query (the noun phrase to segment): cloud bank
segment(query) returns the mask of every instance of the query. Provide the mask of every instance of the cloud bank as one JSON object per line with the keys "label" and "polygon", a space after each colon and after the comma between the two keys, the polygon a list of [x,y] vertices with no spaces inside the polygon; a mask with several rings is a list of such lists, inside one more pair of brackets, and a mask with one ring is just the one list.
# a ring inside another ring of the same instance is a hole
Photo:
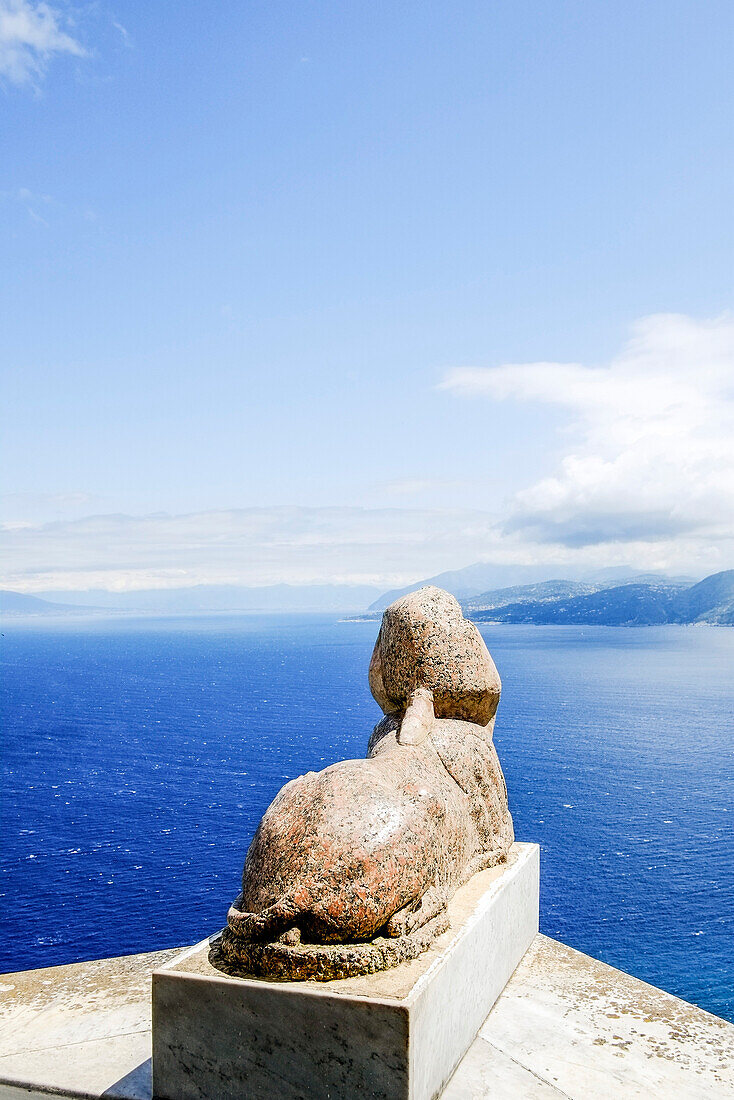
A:
{"label": "cloud bank", "polygon": [[541,403],[565,408],[569,413],[568,444],[553,473],[516,494],[503,526],[508,533],[520,533],[534,542],[580,547],[603,543],[671,541],[679,537],[711,545],[734,539],[734,321],[730,315],[703,322],[682,315],[650,315],[636,324],[630,340],[607,366],[546,362],[504,365],[492,368],[460,368],[449,371],[440,386],[462,397]]}
{"label": "cloud bank", "polygon": [[195,585],[352,584],[396,587],[475,562],[490,562],[498,566],[526,567],[532,575],[561,576],[617,565],[703,574],[727,567],[720,546],[702,547],[698,540],[641,540],[576,547],[550,543],[541,546],[485,512],[341,508],[283,508],[199,512],[183,515],[104,515],[40,524],[9,522],[0,529],[4,567],[0,587],[26,592],[106,590],[116,592],[188,587]]}
{"label": "cloud bank", "polygon": [[414,510],[342,508],[293,508],[281,507],[149,516],[106,515],[40,525],[8,523],[2,531],[4,570],[2,586],[23,591],[105,589],[123,591],[207,584],[265,585],[283,582],[294,584],[401,584],[440,569],[496,549],[499,538],[494,518],[483,512],[438,512]]}

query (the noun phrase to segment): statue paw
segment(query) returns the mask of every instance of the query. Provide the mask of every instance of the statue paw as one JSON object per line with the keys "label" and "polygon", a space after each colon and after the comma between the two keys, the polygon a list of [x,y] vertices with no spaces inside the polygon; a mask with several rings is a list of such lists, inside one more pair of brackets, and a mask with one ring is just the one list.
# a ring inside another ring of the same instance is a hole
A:
{"label": "statue paw", "polygon": [[299,928],[294,926],[286,931],[279,937],[278,942],[291,946],[299,945],[301,941],[301,933]]}
{"label": "statue paw", "polygon": [[433,919],[446,908],[446,899],[445,892],[434,886],[430,886],[418,901],[413,901],[392,915],[384,927],[384,934],[388,937],[401,937],[423,926]]}

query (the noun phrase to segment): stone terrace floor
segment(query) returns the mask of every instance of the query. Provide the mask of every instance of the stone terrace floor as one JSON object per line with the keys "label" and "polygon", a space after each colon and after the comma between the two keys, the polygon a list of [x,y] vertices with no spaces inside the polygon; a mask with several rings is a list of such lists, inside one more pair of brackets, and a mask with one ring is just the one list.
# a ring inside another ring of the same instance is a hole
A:
{"label": "stone terrace floor", "polygon": [[[443,1100],[598,1100],[704,1100],[734,1097],[734,1026],[693,1006],[539,934],[533,942],[443,1093]],[[180,953],[178,949],[0,976],[0,1100],[37,1100],[47,1096],[149,1100],[151,1093],[150,1050],[150,972]]]}

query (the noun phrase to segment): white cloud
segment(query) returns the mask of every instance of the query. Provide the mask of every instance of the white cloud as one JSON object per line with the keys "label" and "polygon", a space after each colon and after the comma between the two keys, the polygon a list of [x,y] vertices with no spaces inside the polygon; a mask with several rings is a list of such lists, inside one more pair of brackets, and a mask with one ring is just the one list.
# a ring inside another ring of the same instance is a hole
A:
{"label": "white cloud", "polygon": [[112,25],[118,32],[121,37],[124,47],[131,49],[133,46],[132,38],[127,30],[119,21],[113,20]]}
{"label": "white cloud", "polygon": [[39,525],[7,523],[1,529],[5,569],[0,586],[24,591],[99,588],[121,590],[201,584],[342,583],[398,585],[485,556],[496,547],[499,537],[492,517],[483,512],[436,512],[425,510],[283,507],[151,516],[105,515]]}
{"label": "white cloud", "polygon": [[701,322],[682,315],[648,316],[634,326],[632,338],[607,366],[547,362],[505,365],[494,368],[461,368],[450,371],[440,385],[462,396],[545,403],[568,409],[571,441],[553,474],[516,494],[504,529],[539,541],[581,546],[607,542],[666,542],[683,536],[711,546],[734,539],[734,319],[729,315]]}
{"label": "white cloud", "polygon": [[51,207],[56,207],[60,205],[50,195],[34,193],[27,188],[23,187],[8,191],[0,191],[0,199],[16,203],[24,208],[30,220],[47,228],[49,227],[49,223],[39,210],[47,211]]}
{"label": "white cloud", "polygon": [[505,532],[494,515],[478,511],[436,511],[415,509],[305,508],[276,507],[204,512],[181,515],[155,514],[146,516],[102,515],[42,523],[11,519],[0,527],[0,548],[4,567],[0,587],[25,592],[89,590],[129,591],[217,584],[255,586],[274,584],[373,584],[388,589],[478,561],[501,566],[526,567],[534,580],[541,576],[573,575],[614,565],[705,575],[729,566],[734,543],[703,546],[696,539],[640,540],[580,547],[550,543],[541,548],[521,531]]}
{"label": "white cloud", "polygon": [[69,23],[61,10],[46,3],[32,0],[0,0],[0,76],[17,85],[32,84],[44,74],[48,62],[54,55],[65,54],[80,57],[87,56],[87,51],[63,26]]}

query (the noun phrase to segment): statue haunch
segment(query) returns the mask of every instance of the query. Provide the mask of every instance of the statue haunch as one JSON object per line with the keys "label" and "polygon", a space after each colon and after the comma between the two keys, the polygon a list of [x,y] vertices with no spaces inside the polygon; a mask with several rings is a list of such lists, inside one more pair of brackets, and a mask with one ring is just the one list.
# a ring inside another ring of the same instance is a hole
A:
{"label": "statue haunch", "polygon": [[368,675],[372,693],[386,715],[372,733],[366,759],[341,762],[286,783],[265,813],[246,857],[241,893],[230,909],[219,949],[226,964],[238,971],[278,978],[326,980],[383,970],[420,954],[448,926],[447,907],[457,888],[477,871],[503,861],[514,838],[503,776],[491,738],[502,684],[477,627],[465,618],[456,599],[439,589],[428,586],[395,602],[385,611]]}

